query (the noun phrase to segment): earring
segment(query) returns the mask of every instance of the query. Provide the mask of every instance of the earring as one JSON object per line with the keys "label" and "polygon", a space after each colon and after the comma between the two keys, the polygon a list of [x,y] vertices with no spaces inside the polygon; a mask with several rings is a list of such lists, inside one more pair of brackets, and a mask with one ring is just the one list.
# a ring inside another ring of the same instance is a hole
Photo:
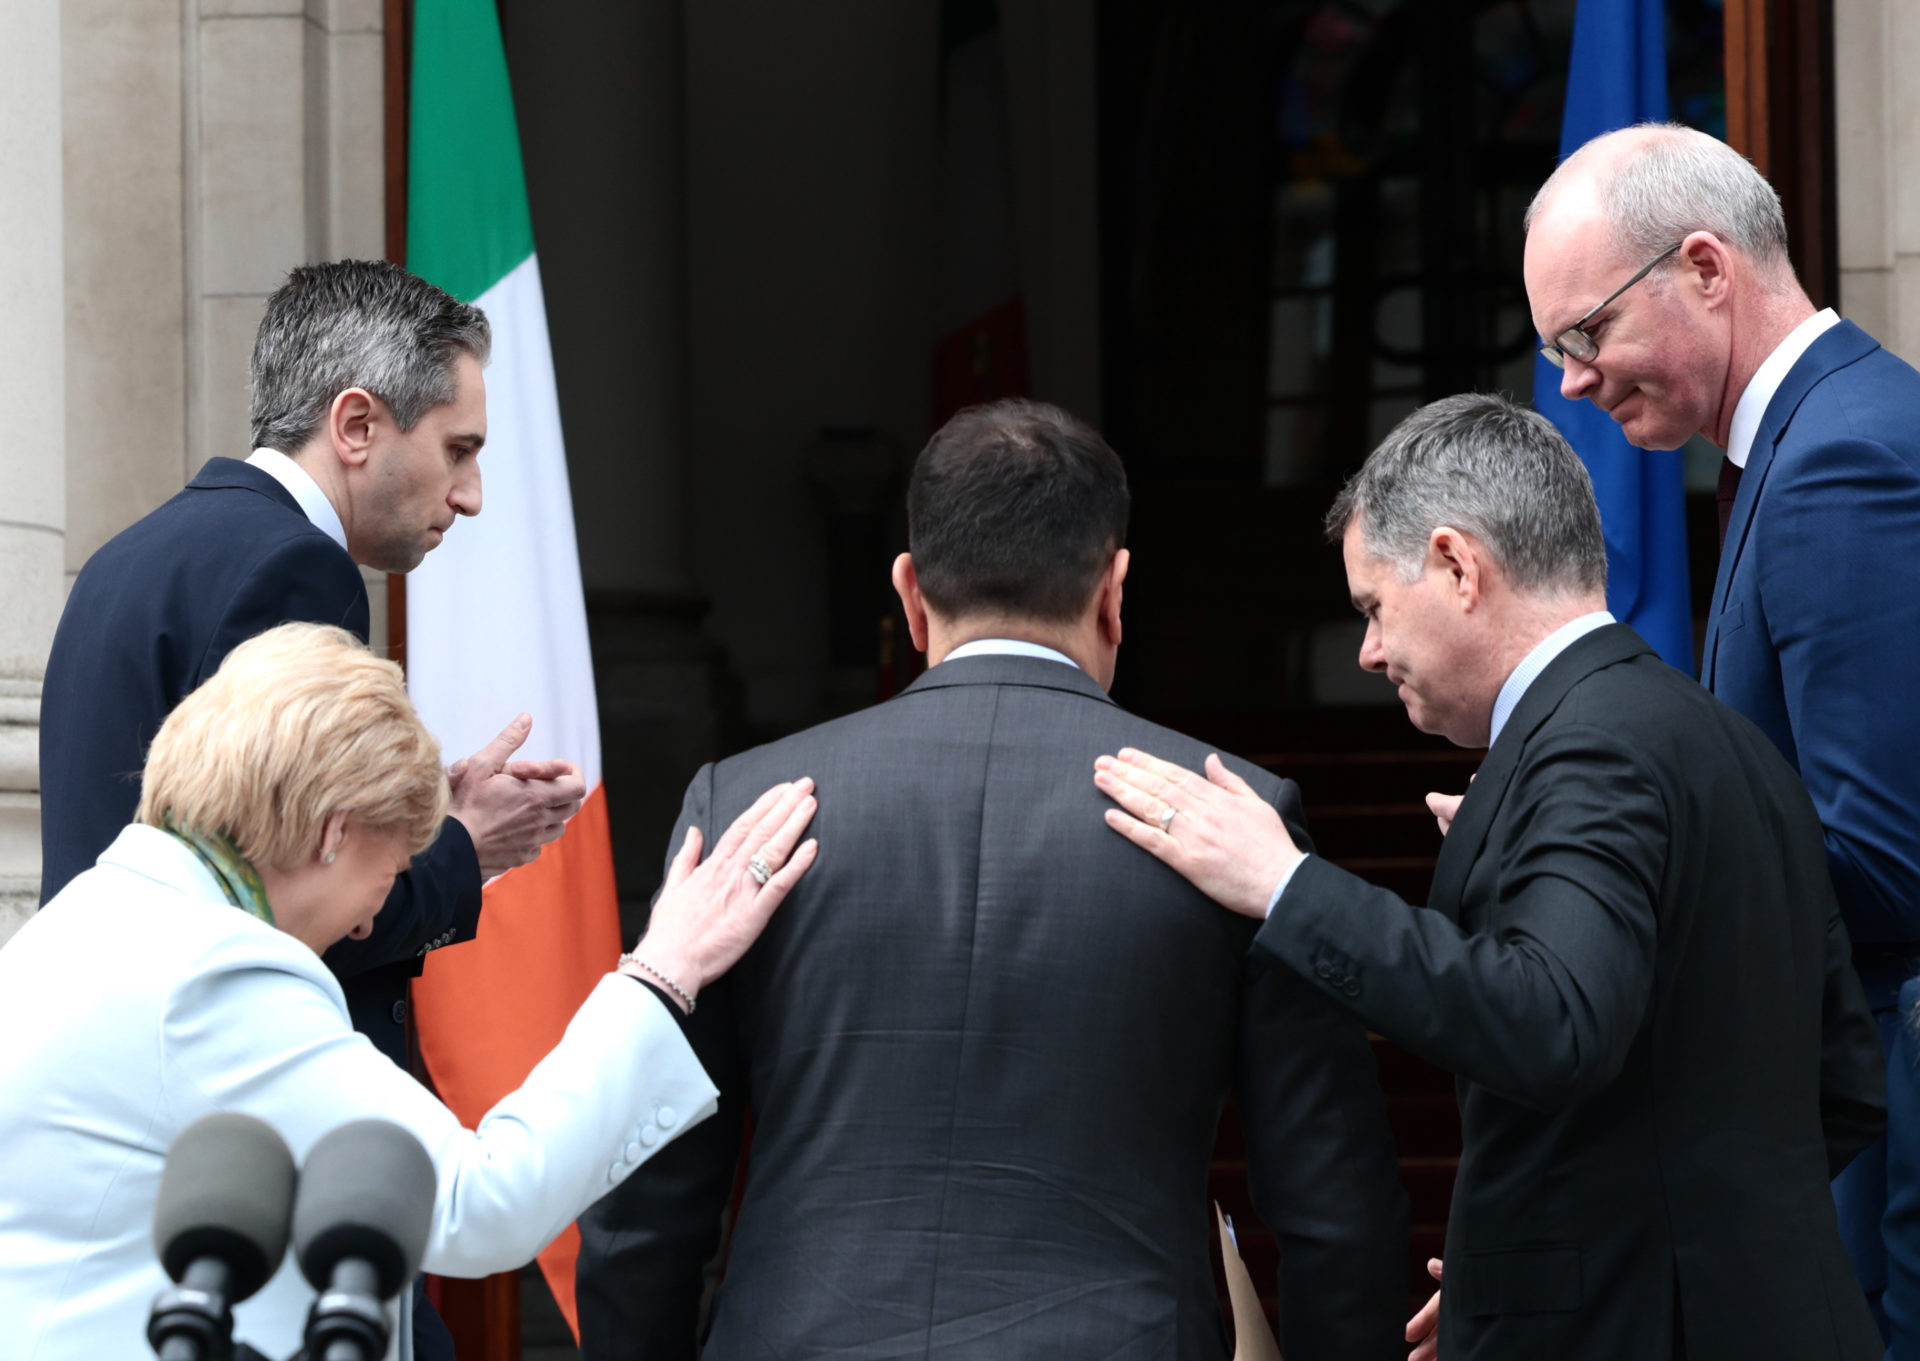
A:
{"label": "earring", "polygon": [[323,857],[323,863],[330,865],[335,862],[336,856],[334,852],[326,852]]}

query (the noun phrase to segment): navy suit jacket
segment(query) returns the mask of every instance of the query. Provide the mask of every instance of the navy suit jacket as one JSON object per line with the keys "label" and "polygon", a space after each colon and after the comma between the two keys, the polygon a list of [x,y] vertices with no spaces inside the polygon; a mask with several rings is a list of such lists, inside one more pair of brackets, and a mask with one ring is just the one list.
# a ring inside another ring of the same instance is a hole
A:
{"label": "navy suit jacket", "polygon": [[[134,816],[146,749],[171,708],[214,672],[233,646],[277,624],[295,620],[336,624],[365,640],[369,627],[369,601],[358,569],[346,551],[308,520],[289,493],[267,473],[237,460],[215,458],[176,496],[101,547],[79,573],[62,616],[47,667],[41,709],[42,903],[93,863]],[[480,908],[480,876],[474,849],[465,829],[451,817],[437,841],[399,878],[366,941],[343,941],[324,956],[342,982],[356,1026],[405,1067],[405,986],[428,949],[474,936]]]}
{"label": "navy suit jacket", "polygon": [[[1701,679],[1716,696],[1757,723],[1807,784],[1822,825],[1831,874],[1849,932],[1856,943],[1920,942],[1920,705],[1913,697],[1913,677],[1920,672],[1920,374],[1845,320],[1825,332],[1792,367],[1764,414],[1734,504],[1714,590]],[[1897,986],[1866,977],[1873,1004],[1889,1004]]]}

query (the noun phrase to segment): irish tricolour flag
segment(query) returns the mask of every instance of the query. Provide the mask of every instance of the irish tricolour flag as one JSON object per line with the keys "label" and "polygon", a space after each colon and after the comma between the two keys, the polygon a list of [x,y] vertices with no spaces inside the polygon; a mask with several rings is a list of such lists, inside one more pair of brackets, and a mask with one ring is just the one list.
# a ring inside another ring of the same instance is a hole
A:
{"label": "irish tricolour flag", "polygon": [[[478,940],[432,955],[414,993],[422,1052],[440,1097],[471,1126],[558,1042],[575,1008],[617,958],[620,942],[589,644],[553,368],[509,81],[494,0],[416,0],[411,91],[407,267],[486,311],[493,331],[481,516],[459,522],[408,580],[406,622],[409,686],[419,710],[451,759],[478,751],[519,711],[535,721],[521,757],[566,757],[583,766],[589,794],[582,810],[538,860],[490,883]],[[540,1256],[548,1280],[571,1322],[577,1234],[571,1228]]]}

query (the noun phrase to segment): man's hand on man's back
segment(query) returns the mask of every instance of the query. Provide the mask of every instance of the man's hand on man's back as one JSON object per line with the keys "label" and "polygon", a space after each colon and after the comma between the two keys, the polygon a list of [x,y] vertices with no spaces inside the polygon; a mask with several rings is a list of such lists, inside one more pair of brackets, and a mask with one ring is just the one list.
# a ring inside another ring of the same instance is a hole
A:
{"label": "man's hand on man's back", "polygon": [[531,731],[532,718],[524,713],[515,718],[493,741],[473,756],[455,763],[449,770],[451,797],[449,815],[458,818],[474,843],[483,881],[536,859],[544,845],[558,838],[567,820],[579,810],[586,794],[584,775],[577,765],[564,760],[518,761],[511,759]]}

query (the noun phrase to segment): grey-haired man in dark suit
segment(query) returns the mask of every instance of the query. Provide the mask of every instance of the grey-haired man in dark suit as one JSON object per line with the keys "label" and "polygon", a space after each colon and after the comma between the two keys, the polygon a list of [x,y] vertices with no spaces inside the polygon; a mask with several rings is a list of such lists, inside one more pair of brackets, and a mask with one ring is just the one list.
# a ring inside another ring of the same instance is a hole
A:
{"label": "grey-haired man in dark suit", "polygon": [[1094,777],[1118,804],[1108,815],[1117,830],[1259,927],[1255,958],[1290,969],[1399,1045],[1457,1074],[1464,1147],[1447,1229],[1444,1290],[1408,1326],[1414,1361],[1610,1361],[1738,1361],[1761,1356],[1810,1361],[1874,1361],[1883,1348],[1842,1246],[1827,1180],[1880,1135],[1885,1105],[1881,1054],[1830,880],[1819,820],[1803,786],[1761,730],[1662,660],[1605,610],[1606,557],[1599,514],[1583,463],[1545,418],[1498,397],[1466,394],[1431,404],[1402,421],[1349,484],[1327,518],[1367,627],[1359,663],[1394,680],[1413,724],[1488,754],[1452,820],[1423,909],[1304,852],[1260,798],[1225,768],[1118,749]]}
{"label": "grey-haired man in dark suit", "polygon": [[[1290,1361],[1398,1357],[1407,1213],[1367,1038],[1360,1024],[1282,965],[1250,954],[1254,929],[1106,831],[1093,760],[1120,745],[1150,746],[1198,763],[1203,746],[1121,711],[1106,695],[1120,641],[1128,493],[1120,462],[1094,431],[1053,407],[1011,400],[960,413],[920,454],[909,493],[910,546],[893,571],[912,634],[933,666],[896,700],[699,771],[676,828],[721,826],[770,781],[804,769],[818,780],[820,859],[757,944],[687,1022],[697,1051],[723,1093],[720,1114],[652,1161],[584,1219],[579,1298],[585,1358],[693,1357],[701,1329],[703,1270],[719,1249],[747,1111],[753,1127],[749,1166],[704,1347],[708,1358],[1222,1358],[1229,1352],[1211,1278],[1207,1171],[1223,1104],[1238,1095],[1255,1207],[1281,1239],[1281,1338]],[[1303,838],[1296,787],[1241,761],[1230,762]]]}

